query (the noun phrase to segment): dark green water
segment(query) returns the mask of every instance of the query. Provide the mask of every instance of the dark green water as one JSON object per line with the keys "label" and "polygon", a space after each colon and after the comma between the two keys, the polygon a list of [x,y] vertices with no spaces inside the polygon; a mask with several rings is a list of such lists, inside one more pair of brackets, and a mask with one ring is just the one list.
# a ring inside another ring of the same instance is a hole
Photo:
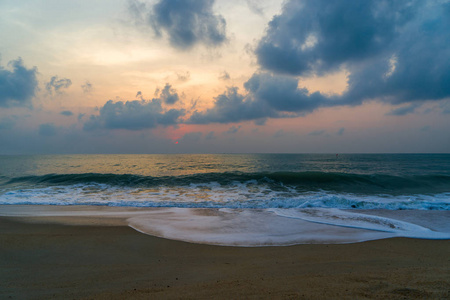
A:
{"label": "dark green water", "polygon": [[341,154],[337,156],[333,154],[223,154],[187,155],[50,155],[28,156],[0,156],[0,204],[54,204],[59,205],[76,204],[120,206],[267,208],[276,207],[289,208],[304,207],[417,209],[450,210],[450,154]]}

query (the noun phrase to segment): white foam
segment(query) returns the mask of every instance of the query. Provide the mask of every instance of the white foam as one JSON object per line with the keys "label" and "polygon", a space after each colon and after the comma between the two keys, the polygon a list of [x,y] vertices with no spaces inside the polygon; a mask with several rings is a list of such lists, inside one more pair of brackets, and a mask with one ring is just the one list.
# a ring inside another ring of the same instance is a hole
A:
{"label": "white foam", "polygon": [[306,221],[330,225],[372,230],[381,231],[394,233],[399,236],[406,237],[440,239],[450,239],[450,233],[446,232],[438,232],[422,226],[407,222],[375,215],[369,215],[356,212],[345,211],[332,208],[315,208],[313,209],[268,209],[271,211],[280,216],[297,219],[301,219]]}
{"label": "white foam", "polygon": [[384,232],[332,226],[314,223],[303,220],[283,217],[266,210],[244,209],[202,209],[180,208],[164,208],[146,214],[132,217],[128,219],[129,225],[133,228],[141,232],[160,237],[196,243],[232,246],[244,246],[248,247],[259,246],[328,243],[347,243],[386,238],[395,236],[395,234]]}
{"label": "white foam", "polygon": [[102,205],[113,206],[160,207],[247,208],[328,208],[349,209],[353,208],[362,209],[389,209],[393,210],[404,209],[427,210],[450,210],[450,193],[444,193],[433,195],[401,195],[397,196],[383,195],[361,195],[320,191],[308,192],[300,192],[287,187],[283,190],[272,190],[266,185],[249,181],[244,183],[236,182],[229,186],[223,186],[214,182],[173,187],[163,186],[148,188],[126,187],[112,186],[105,184],[80,184],[65,186],[56,186],[41,188],[32,188],[0,191],[0,204],[57,205]]}
{"label": "white foam", "polygon": [[[449,227],[439,226],[448,220],[449,214],[443,211],[396,211],[387,213],[395,218],[382,216],[387,211],[371,211],[367,214],[331,209],[236,209],[226,208],[222,209],[192,208],[142,208],[120,207],[90,206],[21,206],[7,205],[0,207],[0,216],[19,217],[77,217],[120,218],[128,223],[130,227],[143,233],[165,238],[197,243],[233,246],[257,246],[330,243],[349,243],[400,236],[407,237],[435,239],[450,239]],[[419,225],[404,220],[426,220]],[[434,230],[428,229],[426,225],[430,225]]]}

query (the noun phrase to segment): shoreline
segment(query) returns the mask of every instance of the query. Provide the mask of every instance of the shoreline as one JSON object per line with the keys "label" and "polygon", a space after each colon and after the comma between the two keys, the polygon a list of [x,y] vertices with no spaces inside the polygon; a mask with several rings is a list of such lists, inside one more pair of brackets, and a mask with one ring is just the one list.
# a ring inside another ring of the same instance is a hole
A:
{"label": "shoreline", "polygon": [[448,298],[450,294],[450,263],[450,240],[427,240],[403,238],[394,238],[348,244],[310,244],[276,247],[240,247],[218,246],[181,242],[142,234],[123,224],[112,224],[108,226],[93,224],[65,225],[15,217],[0,217],[0,299],[68,299],[121,299],[126,298],[139,299],[158,298],[167,299],[248,298],[287,299],[294,298],[317,299],[329,298],[352,299],[399,299]]}
{"label": "shoreline", "polygon": [[[344,244],[398,237],[450,240],[450,215],[448,211],[392,210],[348,210],[324,211],[313,209],[286,210],[262,209],[179,208],[171,207],[128,207],[72,205],[0,205],[0,217],[12,217],[25,222],[44,223],[67,225],[127,226],[143,234],[180,241],[211,245],[249,247],[284,246],[307,244]],[[316,216],[326,215],[324,219]]]}

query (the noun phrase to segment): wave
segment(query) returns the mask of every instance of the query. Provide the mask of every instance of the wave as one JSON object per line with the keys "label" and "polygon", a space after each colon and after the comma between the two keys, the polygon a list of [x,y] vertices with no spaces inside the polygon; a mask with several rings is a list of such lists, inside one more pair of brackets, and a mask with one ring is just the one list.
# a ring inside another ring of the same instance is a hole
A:
{"label": "wave", "polygon": [[31,204],[76,205],[129,206],[144,207],[250,208],[327,208],[350,209],[380,209],[399,210],[403,209],[426,210],[450,210],[450,175],[418,175],[399,176],[376,174],[370,175],[362,174],[314,172],[266,172],[252,173],[208,173],[179,176],[148,176],[125,174],[120,175],[114,174],[87,173],[77,174],[50,174],[38,176],[26,176],[11,178],[0,178],[0,204]]}
{"label": "wave", "polygon": [[399,176],[380,174],[369,175],[365,174],[314,172],[268,172],[252,173],[226,172],[224,173],[208,173],[177,176],[163,176],[159,177],[125,174],[107,174],[93,173],[71,174],[50,174],[39,176],[30,176],[18,177],[3,181],[3,186],[45,186],[87,184],[105,184],[122,187],[148,187],[166,186],[170,187],[185,186],[192,184],[203,184],[216,183],[222,186],[233,185],[237,182],[243,183],[252,182],[259,184],[269,185],[272,189],[282,190],[288,188],[298,191],[317,191],[321,190],[328,191],[368,194],[380,194],[385,193],[393,195],[421,193],[426,194],[450,192],[450,175],[415,175]]}
{"label": "wave", "polygon": [[134,188],[115,187],[104,184],[82,184],[36,188],[29,188],[11,189],[0,193],[0,204],[66,205],[89,205],[135,207],[173,207],[196,208],[225,208],[248,209],[285,208],[327,208],[350,209],[377,209],[400,210],[450,210],[450,193],[445,193],[430,195],[403,195],[399,196],[381,195],[361,195],[320,191],[316,192],[290,192],[271,190],[268,186],[239,183],[226,187],[212,183],[199,185],[192,184],[185,187]]}

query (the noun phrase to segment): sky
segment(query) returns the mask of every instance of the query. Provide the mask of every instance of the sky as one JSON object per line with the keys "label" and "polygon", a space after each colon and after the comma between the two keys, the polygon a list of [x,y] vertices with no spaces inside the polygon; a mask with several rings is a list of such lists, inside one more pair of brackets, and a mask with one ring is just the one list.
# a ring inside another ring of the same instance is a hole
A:
{"label": "sky", "polygon": [[0,8],[0,154],[117,153],[450,153],[450,0],[413,1],[317,0],[100,0],[82,1],[35,0],[1,0]]}

